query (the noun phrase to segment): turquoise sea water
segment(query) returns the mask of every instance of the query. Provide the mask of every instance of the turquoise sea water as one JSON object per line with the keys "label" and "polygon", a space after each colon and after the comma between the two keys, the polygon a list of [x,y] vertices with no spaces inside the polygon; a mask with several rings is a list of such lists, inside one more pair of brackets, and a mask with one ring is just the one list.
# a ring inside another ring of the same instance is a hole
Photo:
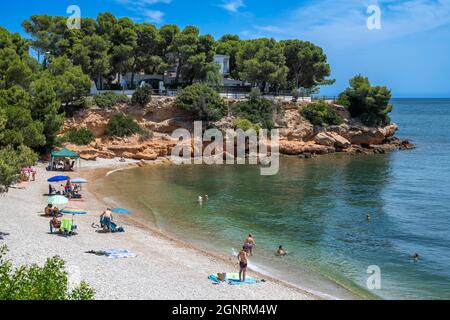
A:
{"label": "turquoise sea water", "polygon": [[[192,243],[230,255],[240,248],[246,235],[250,232],[256,237],[257,249],[251,263],[255,268],[265,271],[307,288],[341,298],[350,297],[335,282],[363,296],[374,294],[385,299],[450,299],[450,100],[401,99],[393,101],[395,108],[391,118],[401,127],[398,137],[407,138],[418,145],[416,150],[395,152],[387,155],[353,156],[333,155],[310,159],[287,158],[282,160],[279,174],[272,177],[260,177],[258,168],[251,166],[200,166],[140,168],[116,173],[98,182],[103,188],[106,180],[108,187],[104,191],[121,203],[135,210],[140,218],[150,220],[164,230]],[[381,290],[370,291],[366,289],[367,268],[373,264],[381,268]],[[274,256],[274,252],[280,243],[290,252],[284,260]],[[201,206],[196,201],[197,197],[208,193],[210,200]],[[414,264],[409,257],[417,251],[423,259]],[[366,213],[371,213],[372,221],[366,221]],[[215,272],[232,270],[210,270]]]}

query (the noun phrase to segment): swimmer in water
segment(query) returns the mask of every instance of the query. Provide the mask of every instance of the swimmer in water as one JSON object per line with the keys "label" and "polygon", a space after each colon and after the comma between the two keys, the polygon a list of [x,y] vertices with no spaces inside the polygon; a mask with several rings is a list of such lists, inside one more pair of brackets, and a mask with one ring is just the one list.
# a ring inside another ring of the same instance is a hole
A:
{"label": "swimmer in water", "polygon": [[413,261],[413,262],[417,263],[419,261],[420,257],[418,253],[416,253],[411,257]]}
{"label": "swimmer in water", "polygon": [[371,216],[372,215],[368,214],[366,216],[367,221],[371,221]]}
{"label": "swimmer in water", "polygon": [[203,197],[201,196],[198,197],[198,201],[201,205],[203,202]]}
{"label": "swimmer in water", "polygon": [[280,245],[277,251],[276,255],[282,257],[286,256],[287,254],[287,253],[283,247],[284,246]]}

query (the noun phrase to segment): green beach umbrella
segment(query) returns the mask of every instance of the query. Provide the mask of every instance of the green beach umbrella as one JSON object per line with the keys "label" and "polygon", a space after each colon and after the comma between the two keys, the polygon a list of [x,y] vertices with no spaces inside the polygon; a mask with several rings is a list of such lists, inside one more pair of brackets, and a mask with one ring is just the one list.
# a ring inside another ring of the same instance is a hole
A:
{"label": "green beach umbrella", "polygon": [[71,182],[77,184],[86,184],[89,182],[86,179],[82,178],[74,178],[76,179],[72,179]]}
{"label": "green beach umbrella", "polygon": [[69,199],[63,196],[57,195],[55,196],[49,197],[47,203],[53,205],[57,206],[60,205],[64,205],[68,203],[69,201]]}

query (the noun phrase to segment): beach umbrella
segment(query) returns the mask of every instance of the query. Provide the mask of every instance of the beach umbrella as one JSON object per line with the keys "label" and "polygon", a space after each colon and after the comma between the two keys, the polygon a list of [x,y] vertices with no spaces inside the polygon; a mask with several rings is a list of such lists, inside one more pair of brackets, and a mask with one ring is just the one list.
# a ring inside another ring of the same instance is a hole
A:
{"label": "beach umbrella", "polygon": [[66,176],[57,176],[53,177],[47,180],[49,182],[58,182],[70,180],[70,177]]}
{"label": "beach umbrella", "polygon": [[78,208],[73,208],[67,207],[59,212],[68,215],[72,215],[72,225],[73,223],[75,214],[76,215],[85,215],[89,213],[86,210]]}
{"label": "beach umbrella", "polygon": [[69,201],[69,199],[63,196],[57,195],[55,196],[53,196],[49,197],[47,203],[50,204],[57,206],[60,205],[64,205],[68,203]]}
{"label": "beach umbrella", "polygon": [[69,207],[62,209],[60,212],[64,214],[73,215],[85,215],[89,213],[86,210],[78,208],[72,208]]}
{"label": "beach umbrella", "polygon": [[85,184],[89,182],[85,179],[81,178],[74,178],[76,179],[72,179],[71,182],[77,184]]}
{"label": "beach umbrella", "polygon": [[123,208],[113,208],[111,211],[114,213],[118,214],[129,215],[132,213],[128,210]]}

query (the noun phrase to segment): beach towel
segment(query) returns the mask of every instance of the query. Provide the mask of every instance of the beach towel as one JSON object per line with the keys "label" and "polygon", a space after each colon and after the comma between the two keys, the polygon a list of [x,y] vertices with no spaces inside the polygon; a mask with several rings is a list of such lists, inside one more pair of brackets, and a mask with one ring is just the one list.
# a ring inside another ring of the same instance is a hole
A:
{"label": "beach towel", "polygon": [[239,279],[239,274],[237,273],[230,273],[226,275],[225,281],[220,281],[218,278],[217,274],[213,274],[208,277],[208,279],[218,284],[223,282],[232,285],[252,284],[256,284],[262,282],[263,282],[263,280],[259,280],[255,278],[247,276],[245,282],[241,282]]}
{"label": "beach towel", "polygon": [[111,259],[118,259],[131,258],[135,258],[137,255],[133,253],[126,249],[110,249],[105,251],[105,256],[106,256]]}

